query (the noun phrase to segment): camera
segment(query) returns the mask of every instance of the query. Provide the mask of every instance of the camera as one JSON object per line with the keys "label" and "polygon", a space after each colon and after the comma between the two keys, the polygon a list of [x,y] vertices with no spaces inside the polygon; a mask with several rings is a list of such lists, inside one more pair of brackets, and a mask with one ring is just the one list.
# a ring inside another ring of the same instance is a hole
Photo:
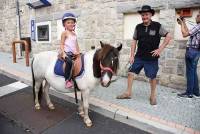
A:
{"label": "camera", "polygon": [[177,18],[177,22],[179,22],[179,19],[183,21],[184,19],[184,17],[180,16],[181,17]]}

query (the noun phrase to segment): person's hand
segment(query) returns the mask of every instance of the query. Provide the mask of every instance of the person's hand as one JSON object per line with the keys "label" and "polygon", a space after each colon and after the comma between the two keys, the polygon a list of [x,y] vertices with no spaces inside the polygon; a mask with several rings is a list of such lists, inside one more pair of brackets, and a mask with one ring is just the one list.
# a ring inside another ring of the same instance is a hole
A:
{"label": "person's hand", "polygon": [[177,18],[177,21],[179,25],[183,24],[185,21],[186,20],[182,17],[178,17],[180,18]]}
{"label": "person's hand", "polygon": [[62,57],[64,60],[67,56],[65,52],[62,53]]}
{"label": "person's hand", "polygon": [[81,53],[79,52],[74,52],[74,55],[79,55]]}
{"label": "person's hand", "polygon": [[134,60],[134,56],[131,56],[129,60],[130,64],[133,64]]}
{"label": "person's hand", "polygon": [[159,48],[151,52],[152,56],[155,57],[159,57],[161,53],[161,49]]}
{"label": "person's hand", "polygon": [[182,21],[180,17],[178,19],[177,17],[177,22],[180,26],[182,22]]}

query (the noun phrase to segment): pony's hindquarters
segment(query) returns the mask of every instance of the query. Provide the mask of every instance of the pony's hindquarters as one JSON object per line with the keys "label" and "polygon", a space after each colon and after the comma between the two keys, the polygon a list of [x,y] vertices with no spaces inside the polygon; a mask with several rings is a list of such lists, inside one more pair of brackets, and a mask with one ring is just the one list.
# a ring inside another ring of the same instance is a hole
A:
{"label": "pony's hindquarters", "polygon": [[[31,67],[32,73],[33,89],[33,93],[34,97],[35,107],[36,109],[40,109],[40,102],[42,98],[42,93],[43,93],[42,89],[44,88],[45,94],[45,98],[46,96],[48,106],[50,105],[51,108],[49,109],[53,109],[52,103],[50,103],[49,95],[48,91],[50,86],[48,82],[47,82],[45,77],[46,71],[47,71],[52,60],[52,56],[55,56],[56,52],[52,52],[48,51],[49,52],[42,52],[38,54],[35,55],[32,61]],[[44,85],[43,87],[43,83],[44,81]]]}

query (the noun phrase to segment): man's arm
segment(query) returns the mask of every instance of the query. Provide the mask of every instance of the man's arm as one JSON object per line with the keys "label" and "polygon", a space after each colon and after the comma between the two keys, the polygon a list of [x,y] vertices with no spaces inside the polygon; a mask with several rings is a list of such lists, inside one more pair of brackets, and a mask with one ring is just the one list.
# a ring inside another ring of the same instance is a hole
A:
{"label": "man's arm", "polygon": [[163,42],[160,46],[159,48],[162,52],[164,49],[169,43],[172,38],[170,33],[167,33],[167,34]]}
{"label": "man's arm", "polygon": [[138,38],[137,31],[137,25],[134,31],[133,38],[131,45],[131,49],[129,62],[132,64],[134,61],[135,51]]}
{"label": "man's arm", "polygon": [[181,26],[181,30],[183,38],[184,37],[188,37],[190,35],[189,32],[188,28],[185,22],[185,20],[182,21],[180,18],[180,23],[179,23]]}
{"label": "man's arm", "polygon": [[155,50],[151,52],[152,54],[152,56],[160,56],[161,53],[164,49],[169,43],[172,38],[170,33],[167,33],[167,34],[163,42],[158,49]]}
{"label": "man's arm", "polygon": [[181,24],[181,30],[183,37],[188,37],[190,35],[187,25],[186,26],[184,19]]}
{"label": "man's arm", "polygon": [[156,56],[156,57],[160,56],[161,53],[164,49],[169,43],[172,38],[171,34],[162,26],[161,25],[159,32],[159,33],[161,37],[165,37],[164,41],[162,43],[159,48],[151,52],[152,54],[152,56]]}
{"label": "man's arm", "polygon": [[130,59],[130,60],[131,65],[134,61],[135,52],[137,41],[138,40],[133,39],[132,44],[131,42],[131,46]]}

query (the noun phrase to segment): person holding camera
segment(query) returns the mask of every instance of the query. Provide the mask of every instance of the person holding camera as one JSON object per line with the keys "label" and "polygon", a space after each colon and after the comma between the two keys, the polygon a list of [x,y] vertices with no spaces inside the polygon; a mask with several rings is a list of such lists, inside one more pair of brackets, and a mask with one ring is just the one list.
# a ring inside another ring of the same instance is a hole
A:
{"label": "person holding camera", "polygon": [[197,24],[190,30],[188,30],[188,28],[183,17],[178,18],[177,21],[179,25],[180,23],[182,35],[184,37],[188,37],[189,35],[189,39],[187,43],[186,53],[185,54],[186,70],[187,88],[185,92],[177,95],[180,97],[182,97],[193,98],[193,94],[194,95],[198,97],[200,96],[199,89],[199,85],[197,73],[197,66],[200,55],[200,11],[196,17],[196,22]]}

